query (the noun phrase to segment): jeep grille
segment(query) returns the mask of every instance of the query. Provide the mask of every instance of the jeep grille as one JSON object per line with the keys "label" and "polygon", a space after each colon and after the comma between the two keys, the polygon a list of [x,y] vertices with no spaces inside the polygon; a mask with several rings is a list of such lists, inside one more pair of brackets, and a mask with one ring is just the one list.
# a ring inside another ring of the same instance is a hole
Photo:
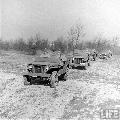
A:
{"label": "jeep grille", "polygon": [[75,58],[74,61],[74,63],[79,64],[84,62],[83,58]]}

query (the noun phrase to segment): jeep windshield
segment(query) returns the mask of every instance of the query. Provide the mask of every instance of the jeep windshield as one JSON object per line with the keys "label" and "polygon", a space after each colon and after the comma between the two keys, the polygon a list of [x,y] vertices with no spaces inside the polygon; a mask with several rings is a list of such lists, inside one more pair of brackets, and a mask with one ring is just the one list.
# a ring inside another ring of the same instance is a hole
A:
{"label": "jeep windshield", "polygon": [[59,63],[60,61],[60,60],[54,57],[37,57],[34,62],[41,62],[45,63],[43,62],[54,63]]}
{"label": "jeep windshield", "polygon": [[84,58],[74,58],[74,63],[77,64],[84,63]]}
{"label": "jeep windshield", "polygon": [[43,73],[45,71],[46,67],[46,65],[34,65],[34,72],[37,73]]}

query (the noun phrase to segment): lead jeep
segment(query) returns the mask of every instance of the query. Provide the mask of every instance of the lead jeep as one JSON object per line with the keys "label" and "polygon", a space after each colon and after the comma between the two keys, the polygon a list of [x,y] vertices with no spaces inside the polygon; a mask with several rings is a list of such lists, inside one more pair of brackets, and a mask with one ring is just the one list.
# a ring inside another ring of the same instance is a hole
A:
{"label": "lead jeep", "polygon": [[81,68],[87,69],[87,66],[91,66],[90,65],[89,55],[87,53],[83,52],[82,52],[78,54],[74,54],[74,55],[70,63],[71,68],[78,68],[83,67]]}
{"label": "lead jeep", "polygon": [[37,58],[36,58],[34,62],[29,64],[28,64],[27,68],[27,72],[23,74],[24,81],[24,85],[29,85],[42,82],[43,81],[47,81],[50,85],[50,87],[55,87],[58,83],[59,80],[66,80],[67,78],[67,74],[68,70],[69,60],[64,63],[59,59],[51,57],[39,57]]}

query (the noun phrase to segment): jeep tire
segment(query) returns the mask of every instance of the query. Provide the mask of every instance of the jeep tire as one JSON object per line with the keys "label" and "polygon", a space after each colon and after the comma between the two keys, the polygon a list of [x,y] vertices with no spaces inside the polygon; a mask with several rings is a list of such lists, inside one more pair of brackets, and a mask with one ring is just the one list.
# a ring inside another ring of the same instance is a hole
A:
{"label": "jeep tire", "polygon": [[88,66],[90,66],[90,61],[88,61]]}
{"label": "jeep tire", "polygon": [[67,79],[67,75],[68,77],[67,73],[67,71],[63,76],[63,80],[66,81]]}

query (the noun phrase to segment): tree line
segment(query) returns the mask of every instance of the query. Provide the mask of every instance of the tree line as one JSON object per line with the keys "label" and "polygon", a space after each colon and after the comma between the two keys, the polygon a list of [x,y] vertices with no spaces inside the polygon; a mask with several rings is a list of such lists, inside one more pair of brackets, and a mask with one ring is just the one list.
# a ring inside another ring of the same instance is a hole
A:
{"label": "tree line", "polygon": [[[30,39],[25,40],[21,38],[18,39],[13,41],[14,42],[8,41],[4,41],[0,40],[0,49],[8,50],[12,49],[18,51],[19,51],[30,54],[35,55],[37,50],[45,51],[43,50],[47,49],[52,51],[56,51],[60,50],[63,53],[73,51],[73,49],[80,49],[80,50],[88,48],[91,49],[95,49],[99,52],[105,49],[114,49],[114,51],[116,51],[115,49],[116,47],[118,52],[119,51],[119,47],[116,46],[116,42],[114,45],[112,45],[105,39],[104,39],[100,36],[91,41],[82,41],[82,38],[87,34],[84,31],[84,26],[80,24],[75,24],[77,25],[72,26],[69,31],[68,33],[67,40],[64,39],[66,38],[60,37],[56,39],[57,40],[51,42],[47,39],[41,38],[39,34],[36,34],[35,36],[28,38]],[[112,39],[114,40],[114,41],[118,39],[116,38]]]}
{"label": "tree line", "polygon": [[97,41],[82,41],[77,44],[78,45],[73,47],[73,45],[72,41],[68,41],[64,40],[61,36],[60,38],[57,38],[57,40],[51,42],[51,43],[47,40],[49,39],[37,39],[37,41],[35,41],[35,38],[29,39],[27,42],[22,39],[19,39],[11,43],[12,42],[8,42],[0,41],[0,49],[6,50],[10,50],[12,49],[17,51],[26,52],[26,53],[35,55],[37,50],[45,51],[43,50],[47,49],[52,51],[56,51],[60,50],[63,53],[73,51],[73,49],[80,49],[80,50],[88,48],[91,49],[95,49],[100,52],[101,51],[105,49],[110,49],[113,47],[105,40],[101,40],[101,39]]}

